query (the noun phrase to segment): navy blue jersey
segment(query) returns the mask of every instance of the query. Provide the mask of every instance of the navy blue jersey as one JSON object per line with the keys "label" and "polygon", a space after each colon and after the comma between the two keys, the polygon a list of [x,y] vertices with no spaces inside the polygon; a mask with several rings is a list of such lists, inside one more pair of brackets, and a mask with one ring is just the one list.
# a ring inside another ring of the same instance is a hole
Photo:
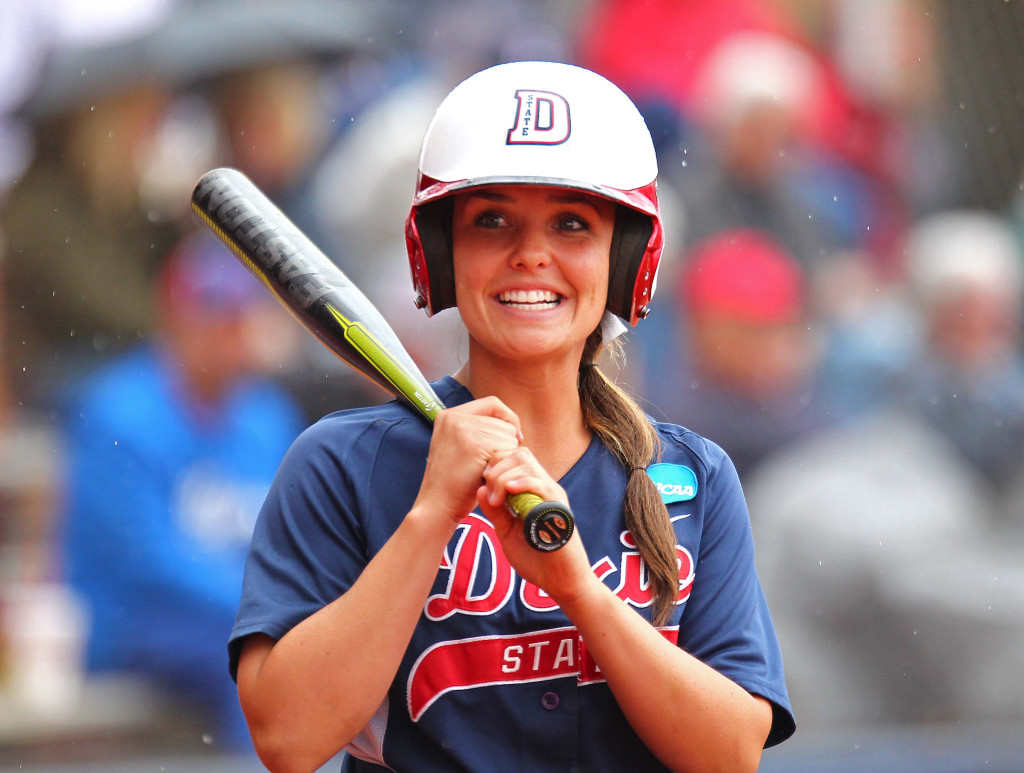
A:
{"label": "navy blue jersey", "polygon": [[[365,730],[348,748],[345,771],[560,770],[615,771],[666,771],[633,732],[573,625],[540,589],[518,578],[505,559],[491,524],[477,512],[464,519],[442,557],[433,588],[387,698]],[[288,452],[259,517],[247,565],[241,605],[229,648],[234,673],[241,638],[257,632],[279,639],[296,624],[346,592],[412,506],[424,472],[431,427],[401,403],[393,404],[332,414],[308,429]],[[664,497],[677,534],[681,567],[679,601],[664,636],[753,693],[772,701],[774,716],[769,745],[785,739],[794,730],[777,639],[755,571],[753,544],[745,503],[734,467],[719,447],[675,425],[657,425],[665,455],[647,470]],[[626,603],[650,619],[651,595],[640,556],[624,526],[622,508],[627,472],[596,438],[562,480],[595,573]],[[450,377],[434,384],[442,401],[451,406],[472,400],[470,393]]]}

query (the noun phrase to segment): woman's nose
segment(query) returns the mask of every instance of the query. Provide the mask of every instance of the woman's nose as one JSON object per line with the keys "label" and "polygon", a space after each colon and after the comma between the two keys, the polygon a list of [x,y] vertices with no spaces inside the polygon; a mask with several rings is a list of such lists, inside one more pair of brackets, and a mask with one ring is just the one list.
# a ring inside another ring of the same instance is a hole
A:
{"label": "woman's nose", "polygon": [[522,230],[516,242],[511,258],[513,266],[524,269],[535,269],[546,265],[551,261],[550,245],[543,229],[530,227]]}

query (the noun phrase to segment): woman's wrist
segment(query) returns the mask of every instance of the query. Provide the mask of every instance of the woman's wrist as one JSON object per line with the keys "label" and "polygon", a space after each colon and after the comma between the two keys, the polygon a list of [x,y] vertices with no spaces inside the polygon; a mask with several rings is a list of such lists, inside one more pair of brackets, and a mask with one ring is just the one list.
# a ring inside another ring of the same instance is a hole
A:
{"label": "woman's wrist", "polygon": [[574,623],[588,612],[609,599],[618,601],[604,583],[591,573],[587,574],[581,581],[573,586],[572,590],[568,592],[551,594],[551,598],[559,607]]}
{"label": "woman's wrist", "polygon": [[443,548],[450,540],[458,524],[450,515],[440,513],[429,503],[416,502],[404,518],[402,527],[423,542],[424,547],[435,544]]}

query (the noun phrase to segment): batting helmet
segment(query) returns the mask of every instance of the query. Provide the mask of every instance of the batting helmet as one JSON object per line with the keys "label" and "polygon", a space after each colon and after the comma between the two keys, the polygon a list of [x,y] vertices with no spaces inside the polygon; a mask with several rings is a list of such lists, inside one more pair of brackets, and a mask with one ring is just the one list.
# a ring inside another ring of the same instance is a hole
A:
{"label": "batting helmet", "polygon": [[632,325],[648,314],[663,243],[663,232],[657,195],[657,163],[653,143],[643,117],[625,94],[607,79],[580,67],[552,62],[517,62],[490,67],[464,80],[441,103],[428,127],[420,151],[416,190],[406,224],[406,239],[418,305],[430,314],[455,305],[451,227],[451,195],[474,187],[514,184],[540,185],[581,190],[619,203],[611,250],[607,309]]}

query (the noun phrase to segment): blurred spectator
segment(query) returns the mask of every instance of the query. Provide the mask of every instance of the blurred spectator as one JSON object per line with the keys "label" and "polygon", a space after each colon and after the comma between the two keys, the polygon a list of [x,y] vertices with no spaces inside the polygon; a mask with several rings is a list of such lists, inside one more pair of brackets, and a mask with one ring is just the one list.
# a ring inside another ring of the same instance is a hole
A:
{"label": "blurred spectator", "polygon": [[826,17],[818,37],[828,41],[832,61],[857,103],[862,106],[859,115],[861,125],[834,141],[848,147],[858,166],[877,178],[886,179],[904,199],[912,214],[927,212],[950,206],[963,194],[964,170],[957,168],[952,132],[943,102],[951,97],[941,76],[942,60],[942,25],[954,23],[950,17],[942,18],[927,0],[834,0],[823,4],[803,4],[802,10],[816,12]]}
{"label": "blurred spectator", "polygon": [[736,32],[750,31],[796,38],[801,34],[798,22],[784,4],[760,0],[595,0],[582,26],[578,42],[578,57],[582,65],[594,68],[642,101],[663,101],[686,111],[697,101],[696,86],[700,71],[710,54],[723,39]]}
{"label": "blurred spectator", "polygon": [[987,485],[942,436],[913,415],[881,407],[852,422],[800,442],[768,458],[744,483],[759,555],[759,571],[786,658],[788,688],[804,719],[804,732],[931,722],[957,723],[1004,722],[1019,724],[1024,718],[1024,584],[1021,542],[1006,541],[993,528],[993,508]]}
{"label": "blurred spectator", "polygon": [[908,367],[917,350],[921,336],[921,321],[916,309],[908,302],[904,277],[892,275],[867,258],[861,250],[836,252],[830,263],[815,274],[813,284],[814,305],[823,343],[818,383],[836,417],[841,420],[861,415],[891,397],[895,375]]}
{"label": "blurred spectator", "polygon": [[678,112],[682,123],[677,143],[658,148],[663,181],[683,194],[687,211],[687,240],[690,245],[726,228],[756,228],[770,232],[809,269],[821,263],[837,248],[863,248],[866,257],[885,263],[895,234],[904,227],[906,206],[898,192],[891,161],[894,128],[889,114],[857,100],[834,61],[813,43],[795,4],[750,0],[600,0],[579,39],[580,62],[611,78],[636,99],[645,115],[658,117],[666,106]]}
{"label": "blurred spectator", "polygon": [[[223,163],[243,171],[303,232],[333,260],[341,264],[340,244],[329,238],[318,215],[313,185],[332,136],[333,106],[326,97],[334,79],[341,77],[341,69],[333,71],[304,58],[287,56],[230,72],[212,80],[203,91],[224,139]],[[335,410],[381,401],[387,396],[336,358],[312,336],[302,336],[285,367],[279,370],[276,376],[301,403],[306,418],[311,421]]]}
{"label": "blurred spectator", "polygon": [[139,339],[152,329],[151,278],[162,253],[173,241],[176,231],[171,222],[152,222],[140,206],[138,182],[169,97],[158,85],[139,82],[139,87],[115,94],[37,123],[37,152],[29,169],[11,188],[3,213],[2,231],[7,244],[5,262],[10,331],[9,373],[16,398],[27,406],[48,409],[53,388],[69,374],[82,371]]}
{"label": "blurred spectator", "polygon": [[69,373],[88,367],[152,328],[149,295],[152,269],[173,239],[173,230],[141,202],[138,189],[169,95],[166,82],[136,61],[112,59],[107,53],[151,33],[163,22],[176,0],[141,0],[128,4],[66,0],[59,3],[0,3],[0,35],[4,43],[0,57],[0,184],[5,190],[0,222],[5,254],[6,286],[2,290],[8,318],[10,342],[4,367],[14,400],[27,409],[50,409],[51,390]]}
{"label": "blurred spectator", "polygon": [[322,243],[319,234],[315,233],[308,188],[309,181],[327,146],[331,133],[331,106],[327,100],[324,67],[309,59],[296,56],[264,61],[223,75],[213,80],[205,91],[222,129],[226,141],[225,156],[233,166],[244,172],[316,243]]}
{"label": "blurred spectator", "polygon": [[[657,412],[714,440],[725,448],[741,472],[747,472],[777,448],[823,427],[832,419],[814,387],[817,359],[817,343],[812,329],[805,274],[800,265],[768,234],[752,230],[729,230],[701,243],[684,257],[676,289],[680,316],[673,345],[649,365],[659,375],[651,377],[644,395],[657,406]],[[680,360],[682,372],[671,378],[672,359]]]}
{"label": "blurred spectator", "polygon": [[909,236],[906,253],[909,289],[922,317],[925,339],[920,353],[898,377],[895,388],[901,404],[946,438],[963,457],[999,494],[1005,493],[1016,475],[1024,468],[1024,357],[1021,352],[1022,308],[1024,301],[1024,257],[1011,226],[1004,218],[987,212],[961,210],[935,214],[918,223]]}
{"label": "blurred spectator", "polygon": [[727,228],[754,228],[770,233],[808,270],[827,260],[829,251],[854,240],[855,225],[841,221],[841,213],[860,203],[861,196],[839,196],[838,186],[833,195],[844,202],[843,211],[835,202],[807,201],[802,194],[802,177],[824,172],[808,168],[813,164],[823,167],[821,156],[811,158],[804,127],[821,108],[823,74],[818,61],[808,52],[786,38],[765,33],[743,32],[726,37],[709,55],[695,87],[700,97],[694,112],[703,140],[703,152],[689,152],[687,169],[677,168],[673,176],[687,207],[688,242],[693,244]]}
{"label": "blurred spectator", "polygon": [[907,238],[908,308],[921,316],[917,351],[909,357],[886,400],[844,426],[797,443],[764,462],[745,485],[762,561],[759,568],[788,657],[787,674],[795,702],[814,725],[1024,720],[1024,580],[1020,516],[1023,499],[1013,499],[1013,483],[1024,461],[1024,363],[1020,354],[1022,272],[1021,255],[1005,220],[981,211],[954,211],[936,214],[918,223]]}
{"label": "blurred spectator", "polygon": [[225,642],[233,621],[251,528],[270,481],[286,449],[301,428],[300,413],[292,398],[258,374],[278,336],[292,329],[269,294],[211,236],[191,234],[174,247],[159,273],[158,331],[153,339],[105,364],[95,374],[67,385],[66,435],[68,470],[63,540],[67,579],[89,604],[92,624],[87,666],[96,671],[119,669],[149,679],[208,712],[215,724],[214,746],[227,749],[250,749],[234,686],[223,665]]}
{"label": "blurred spectator", "polygon": [[61,30],[35,88],[20,111],[34,125],[37,150],[32,165],[12,189],[1,226],[10,239],[9,298],[13,307],[11,375],[18,398],[46,409],[51,387],[69,373],[86,369],[150,332],[154,323],[150,290],[155,266],[183,223],[191,218],[187,199],[198,176],[214,166],[239,166],[316,240],[305,185],[339,117],[330,112],[323,74],[353,56],[375,56],[388,49],[387,24],[403,25],[400,4],[379,2],[369,6],[325,0],[296,0],[286,6],[269,0],[213,0],[200,4],[170,0],[143,0],[122,13],[73,0],[62,4]]}

